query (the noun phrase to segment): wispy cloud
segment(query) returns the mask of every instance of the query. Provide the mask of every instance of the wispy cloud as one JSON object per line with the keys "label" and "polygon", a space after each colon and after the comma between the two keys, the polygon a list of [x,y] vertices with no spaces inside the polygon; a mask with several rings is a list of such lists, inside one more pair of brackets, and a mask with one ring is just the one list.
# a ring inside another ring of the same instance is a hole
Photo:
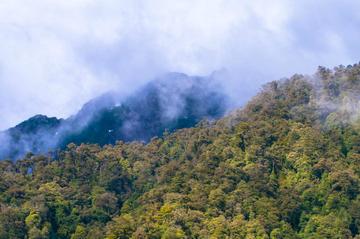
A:
{"label": "wispy cloud", "polygon": [[77,110],[85,101],[108,90],[116,88],[124,92],[132,90],[149,79],[168,71],[178,71],[190,74],[208,74],[215,70],[226,68],[229,74],[225,79],[229,93],[238,97],[239,102],[245,99],[262,83],[298,72],[303,73],[311,73],[319,64],[328,66],[353,63],[358,60],[360,32],[358,32],[360,4],[357,0],[334,1],[336,0],[302,1],[278,0],[273,1],[257,0],[199,0],[195,1],[87,0],[60,1],[50,0],[14,0],[0,2],[0,112],[1,116],[0,129],[8,127],[37,113],[65,117]]}

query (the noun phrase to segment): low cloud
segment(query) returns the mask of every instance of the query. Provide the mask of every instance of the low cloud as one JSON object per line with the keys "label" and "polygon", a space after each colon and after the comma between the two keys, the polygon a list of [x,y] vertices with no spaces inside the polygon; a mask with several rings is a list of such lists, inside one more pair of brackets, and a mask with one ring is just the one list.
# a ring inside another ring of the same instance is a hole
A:
{"label": "low cloud", "polygon": [[219,77],[229,93],[239,105],[245,102],[264,82],[276,79],[296,73],[311,73],[320,65],[331,66],[341,64],[350,64],[358,61],[360,32],[358,32],[360,3],[356,0],[334,1],[336,0],[305,1],[276,0],[271,2],[263,0],[240,1],[230,0],[167,1],[163,0],[146,1],[85,0],[64,1],[42,0],[31,1],[21,0],[13,0],[0,2],[0,112],[1,116],[0,129],[4,129],[38,113],[61,117],[66,117],[76,112],[86,101],[107,91],[114,90],[127,94],[154,77],[170,71],[175,71],[198,75],[207,75],[215,70],[226,69],[226,73]]}

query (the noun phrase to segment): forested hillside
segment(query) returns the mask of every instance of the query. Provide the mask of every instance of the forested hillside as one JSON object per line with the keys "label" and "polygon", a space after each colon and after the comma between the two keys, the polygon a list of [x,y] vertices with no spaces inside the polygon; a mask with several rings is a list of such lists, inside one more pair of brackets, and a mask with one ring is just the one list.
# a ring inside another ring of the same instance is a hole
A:
{"label": "forested hillside", "polygon": [[90,238],[169,238],[290,238],[360,238],[360,127],[358,119],[360,94],[360,64],[346,67],[341,66],[331,70],[322,68],[312,77],[297,75],[285,80],[270,83],[243,108],[215,122],[202,121],[196,127],[178,130],[174,133],[164,133],[163,137],[153,139],[148,143],[136,142],[126,143],[119,141],[114,145],[101,146],[85,144],[79,145],[69,144],[67,148],[50,156],[29,154],[17,162],[0,161],[0,238]]}
{"label": "forested hillside", "polygon": [[86,103],[78,113],[66,119],[49,118],[43,115],[37,115],[12,128],[0,133],[0,159],[11,159],[15,160],[24,156],[27,152],[42,153],[55,150],[59,148],[64,149],[69,142],[78,145],[82,143],[92,143],[101,145],[114,144],[118,139],[126,142],[135,140],[148,142],[152,137],[159,136],[166,130],[171,132],[177,129],[195,126],[201,119],[217,119],[224,115],[227,105],[227,99],[220,87],[216,87],[212,76],[206,77],[189,76],[179,73],[169,73],[153,80],[128,96],[124,96],[115,92],[109,92]]}

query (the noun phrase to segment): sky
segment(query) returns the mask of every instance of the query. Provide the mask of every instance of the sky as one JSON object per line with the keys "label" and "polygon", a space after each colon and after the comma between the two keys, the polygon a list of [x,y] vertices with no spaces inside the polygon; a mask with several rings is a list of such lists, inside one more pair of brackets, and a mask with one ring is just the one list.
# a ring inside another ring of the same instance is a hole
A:
{"label": "sky", "polygon": [[151,79],[167,72],[181,72],[191,75],[209,75],[214,71],[226,69],[227,75],[221,80],[229,94],[238,102],[245,102],[265,82],[291,76],[295,73],[312,74],[319,65],[331,67],[341,64],[346,65],[359,62],[360,46],[360,0],[272,0],[150,0],[73,0],[69,1],[47,0],[1,0],[0,5],[0,130],[10,127],[36,114],[45,114],[49,116],[67,117],[79,110],[85,102],[110,90],[115,90],[127,94]]}

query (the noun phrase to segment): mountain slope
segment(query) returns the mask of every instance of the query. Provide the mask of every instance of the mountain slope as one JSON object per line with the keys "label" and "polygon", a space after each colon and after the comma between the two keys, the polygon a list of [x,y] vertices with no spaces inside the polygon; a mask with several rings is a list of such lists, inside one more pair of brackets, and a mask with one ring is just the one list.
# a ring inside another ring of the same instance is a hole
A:
{"label": "mountain slope", "polygon": [[[219,90],[212,87],[210,78],[190,77],[183,74],[175,73],[167,75],[163,78],[150,83],[128,98],[119,106],[106,107],[95,113],[89,123],[78,133],[71,134],[64,140],[66,144],[71,142],[80,143],[86,143],[113,144],[117,140],[131,141],[135,140],[148,141],[153,137],[162,135],[165,129],[172,131],[179,128],[191,127],[203,119],[213,119],[221,117],[224,113],[226,108],[226,98]],[[81,117],[75,116],[70,125],[77,121],[83,121]]]}
{"label": "mountain slope", "polygon": [[130,143],[118,142],[112,146],[84,145],[78,146],[71,144],[64,150],[53,156],[30,156],[16,162],[0,161],[0,238],[109,238],[320,238],[360,238],[360,131],[356,106],[360,89],[360,65],[330,69],[321,68],[313,78],[297,75],[289,79],[270,83],[243,108],[215,122],[202,122],[196,127],[178,130],[161,138],[154,138],[148,143],[134,142]]}
{"label": "mountain slope", "polygon": [[63,120],[39,115],[32,118],[3,133],[3,141],[7,143],[0,149],[0,159],[7,158],[17,158],[23,156],[26,152],[42,153],[59,148],[64,148],[67,144],[72,142],[77,144],[86,143],[96,143],[101,145],[112,144],[119,140],[129,141],[136,140],[148,141],[153,137],[162,135],[165,130],[172,131],[176,129],[193,126],[203,119],[215,119],[221,117],[226,109],[226,98],[221,92],[219,88],[213,87],[211,77],[190,77],[184,74],[176,73],[171,73],[149,83],[129,97],[123,99],[114,93],[108,93],[89,102],[75,115],[67,119]]}

